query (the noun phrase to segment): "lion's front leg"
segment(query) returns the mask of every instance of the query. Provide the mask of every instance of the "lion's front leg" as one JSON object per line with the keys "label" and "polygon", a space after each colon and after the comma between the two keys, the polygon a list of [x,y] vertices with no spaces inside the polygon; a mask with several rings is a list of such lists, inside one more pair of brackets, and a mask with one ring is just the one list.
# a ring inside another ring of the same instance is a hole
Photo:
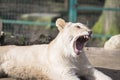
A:
{"label": "lion's front leg", "polygon": [[77,76],[75,71],[68,68],[62,68],[64,69],[60,68],[55,71],[56,73],[57,71],[56,76],[57,76],[56,79],[53,80],[81,80],[78,76],[78,74]]}
{"label": "lion's front leg", "polygon": [[7,76],[3,70],[2,69],[0,64],[0,78],[2,78],[7,77]]}
{"label": "lion's front leg", "polygon": [[[93,69],[93,73],[94,74],[90,75],[94,77],[94,80],[112,80],[112,79],[103,73],[97,70],[98,69]],[[93,79],[88,79],[91,80]]]}
{"label": "lion's front leg", "polygon": [[62,76],[62,80],[82,80],[76,76],[78,75],[66,74]]}

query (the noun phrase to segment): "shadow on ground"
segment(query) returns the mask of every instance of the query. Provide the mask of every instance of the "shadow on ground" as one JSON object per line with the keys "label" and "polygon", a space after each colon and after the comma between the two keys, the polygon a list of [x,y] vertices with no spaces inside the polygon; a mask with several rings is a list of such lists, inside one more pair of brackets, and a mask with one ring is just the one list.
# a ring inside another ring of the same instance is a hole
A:
{"label": "shadow on ground", "polygon": [[97,69],[109,76],[114,80],[120,80],[120,70],[116,70],[112,69],[104,68],[97,67]]}

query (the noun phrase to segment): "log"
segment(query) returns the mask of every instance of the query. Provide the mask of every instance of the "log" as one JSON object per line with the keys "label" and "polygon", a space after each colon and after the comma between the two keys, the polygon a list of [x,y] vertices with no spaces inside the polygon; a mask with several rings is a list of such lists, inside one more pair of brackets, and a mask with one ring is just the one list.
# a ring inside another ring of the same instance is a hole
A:
{"label": "log", "polygon": [[18,79],[8,78],[1,78],[0,80],[16,80]]}
{"label": "log", "polygon": [[103,48],[91,47],[86,47],[85,50],[85,52],[89,60],[94,66],[98,67],[102,67],[111,69],[120,70],[120,49],[108,50]]}
{"label": "log", "polygon": [[86,47],[85,49],[85,53],[87,56],[92,65],[96,67],[96,68],[112,78],[114,80],[120,80],[120,49],[108,50],[103,48],[91,47]]}

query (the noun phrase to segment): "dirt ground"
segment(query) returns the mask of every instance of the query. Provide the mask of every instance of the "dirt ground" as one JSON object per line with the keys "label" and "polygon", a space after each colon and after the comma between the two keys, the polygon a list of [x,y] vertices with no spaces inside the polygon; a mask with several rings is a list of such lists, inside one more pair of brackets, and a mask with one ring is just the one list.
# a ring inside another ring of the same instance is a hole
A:
{"label": "dirt ground", "polygon": [[[120,80],[120,50],[106,50],[102,48],[90,47],[86,47],[85,50],[85,52],[88,58],[92,65],[93,65],[99,70],[111,77],[114,79],[112,80]],[[7,78],[1,78],[0,80],[15,80],[17,79]],[[5,50],[4,48],[3,50]]]}

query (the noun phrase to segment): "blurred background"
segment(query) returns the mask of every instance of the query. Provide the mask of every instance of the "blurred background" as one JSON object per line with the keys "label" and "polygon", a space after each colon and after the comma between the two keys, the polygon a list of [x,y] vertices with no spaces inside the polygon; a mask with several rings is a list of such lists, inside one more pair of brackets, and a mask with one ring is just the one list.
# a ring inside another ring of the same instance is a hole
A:
{"label": "blurred background", "polygon": [[75,22],[79,22],[83,23],[93,30],[93,38],[88,42],[87,46],[92,46],[101,47],[103,46],[105,41],[111,37],[112,35],[119,34],[120,32],[120,21],[119,23],[120,15],[120,1],[118,0],[0,0],[0,32],[2,33],[3,30],[5,37],[2,38],[5,39],[1,41],[4,42],[0,44],[4,45],[8,45],[12,44],[19,45],[26,45],[37,44],[48,43],[54,38],[55,38],[58,32],[57,28],[55,26],[55,22],[58,17],[65,19],[67,21]]}

